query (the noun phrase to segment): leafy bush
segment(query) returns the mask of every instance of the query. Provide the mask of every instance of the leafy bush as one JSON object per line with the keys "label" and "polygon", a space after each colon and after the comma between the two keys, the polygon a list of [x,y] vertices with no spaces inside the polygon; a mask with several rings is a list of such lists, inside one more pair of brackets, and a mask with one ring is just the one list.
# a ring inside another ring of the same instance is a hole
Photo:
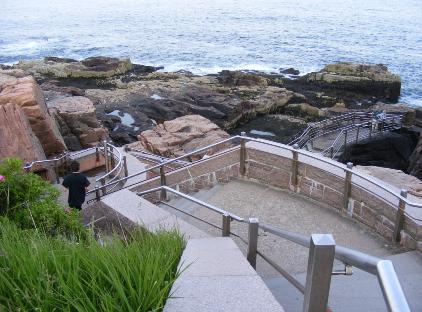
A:
{"label": "leafy bush", "polygon": [[32,228],[36,228],[52,235],[60,234],[69,237],[86,238],[86,230],[79,220],[79,211],[64,212],[64,207],[58,203],[59,191],[49,183],[43,180],[38,175],[31,173],[24,173],[23,168],[22,160],[9,158],[0,163],[0,175],[4,177],[0,183],[0,215],[4,215],[15,222],[20,227],[25,229]]}
{"label": "leafy bush", "polygon": [[177,232],[164,232],[156,235],[137,230],[126,242],[115,236],[102,245],[93,240],[86,244],[79,244],[58,236],[52,237],[34,230],[21,230],[5,218],[0,218],[0,311],[147,311],[161,311],[174,281],[178,275],[177,265],[184,246],[183,238]]}

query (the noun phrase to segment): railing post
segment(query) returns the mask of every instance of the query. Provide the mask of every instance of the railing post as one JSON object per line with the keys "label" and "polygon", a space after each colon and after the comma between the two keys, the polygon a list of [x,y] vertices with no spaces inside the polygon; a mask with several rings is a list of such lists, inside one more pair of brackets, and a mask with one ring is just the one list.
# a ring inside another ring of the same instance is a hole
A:
{"label": "railing post", "polygon": [[[161,186],[166,186],[166,181],[165,170],[163,165],[161,165],[160,168],[160,182]],[[162,189],[160,195],[160,200],[166,200],[167,196],[167,193],[165,189]]]}
{"label": "railing post", "polygon": [[102,186],[102,193],[104,197],[106,194],[105,179],[106,178],[102,178],[100,181]]}
{"label": "railing post", "polygon": [[349,131],[345,130],[344,135],[344,151],[346,151],[347,141],[348,132]]}
{"label": "railing post", "polygon": [[126,156],[123,156],[123,160],[124,172],[124,176],[127,177],[128,175],[127,161]]}
{"label": "railing post", "polygon": [[111,146],[109,146],[109,153],[110,157],[109,155],[110,161],[110,170],[113,170],[115,166],[115,160],[113,151],[113,147]]}
{"label": "railing post", "polygon": [[299,146],[298,144],[294,144],[292,154],[293,152],[292,163],[292,183],[294,191],[297,192],[299,183],[298,178],[298,166],[299,168],[298,153]]}
{"label": "railing post", "polygon": [[358,143],[359,138],[360,126],[361,125],[358,125],[356,134],[356,138],[355,143]]}
{"label": "railing post", "polygon": [[107,173],[110,171],[108,157],[108,151],[107,142],[105,139],[103,142],[104,154],[106,170],[106,174]]}
{"label": "railing post", "polygon": [[310,242],[308,264],[305,289],[303,308],[303,312],[317,312],[326,311],[328,301],[331,279],[335,250],[335,241],[331,234],[312,234]]}
{"label": "railing post", "polygon": [[393,237],[393,242],[399,242],[400,240],[400,233],[403,228],[404,219],[404,215],[406,203],[404,199],[403,198],[407,198],[407,190],[402,189],[400,194],[402,198],[400,198],[399,203],[398,210],[397,210],[395,223]]}
{"label": "railing post", "polygon": [[95,188],[96,200],[99,201],[100,201],[100,196],[101,198],[100,194],[100,191],[97,185]]}
{"label": "railing post", "polygon": [[256,268],[257,245],[258,241],[258,232],[259,220],[256,218],[249,218],[248,238],[248,242],[247,259],[248,261],[255,270]]}
{"label": "railing post", "polygon": [[[246,172],[246,163],[245,165],[246,159],[246,154],[245,139],[241,138],[240,141],[240,160],[239,171],[240,175],[244,176]],[[243,137],[247,135],[246,134],[245,132],[241,132],[241,136]]]}
{"label": "railing post", "polygon": [[58,160],[55,160],[54,163],[54,169],[56,177],[56,181],[58,185],[60,183],[59,170],[59,164]]}
{"label": "railing post", "polygon": [[222,215],[222,236],[225,237],[229,237],[230,235],[230,228],[231,218],[228,213],[226,213]]}
{"label": "railing post", "polygon": [[348,207],[350,198],[351,197],[352,177],[352,173],[353,172],[349,171],[353,169],[353,163],[349,162],[347,164],[347,169],[350,169],[346,171],[345,178],[344,190],[343,209],[344,207],[345,211],[348,211]]}

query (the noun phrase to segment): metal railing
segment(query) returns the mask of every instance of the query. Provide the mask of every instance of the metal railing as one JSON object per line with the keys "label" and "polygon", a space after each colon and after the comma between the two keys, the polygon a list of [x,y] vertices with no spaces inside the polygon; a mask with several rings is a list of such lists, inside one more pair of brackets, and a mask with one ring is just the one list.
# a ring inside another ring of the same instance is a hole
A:
{"label": "metal railing", "polygon": [[[375,122],[375,117],[373,112],[350,112],[348,113],[333,117],[322,120],[322,121],[310,124],[301,134],[292,140],[289,144],[290,145],[298,144],[299,148],[304,148],[309,142],[312,146],[314,140],[323,136],[346,129],[353,125],[361,124],[369,122]],[[397,121],[401,128],[401,124],[403,117],[403,113],[395,113],[389,112],[385,114],[385,119]]]}
{"label": "metal railing", "polygon": [[361,140],[377,136],[393,130],[399,129],[402,127],[401,122],[401,118],[394,116],[388,116],[381,121],[372,120],[357,124],[352,124],[345,127],[341,130],[334,141],[325,149],[320,153],[324,156],[329,157],[333,159],[338,155],[340,151],[344,150],[350,144],[357,143]]}
{"label": "metal railing", "polygon": [[63,165],[67,173],[69,165],[69,161],[72,160],[89,155],[96,151],[96,146],[91,148],[85,149],[80,151],[69,153],[71,152],[66,152],[57,157],[49,159],[33,161],[33,162],[26,164],[23,168],[26,172],[30,172],[34,167],[39,166],[43,168],[50,166],[52,166],[55,173],[56,178],[56,182],[59,183],[60,174],[59,173],[59,168]]}
{"label": "metal railing", "polygon": [[89,156],[95,153],[97,162],[102,154],[105,160],[106,173],[100,177],[96,179],[96,183],[100,182],[103,185],[110,183],[121,176],[123,172],[127,176],[127,171],[126,156],[123,156],[118,148],[104,140],[104,142],[100,145],[74,152],[66,152],[56,158],[34,161],[25,165],[23,169],[28,172],[38,165],[43,167],[52,166],[55,172],[57,183],[59,183],[59,168],[64,165],[65,169],[65,173],[67,173],[69,165],[69,161],[76,160]]}
{"label": "metal railing", "polygon": [[[332,275],[351,275],[351,265],[376,276],[382,291],[384,299],[389,311],[400,312],[410,311],[408,303],[391,261],[378,258],[347,247],[336,245],[333,237],[329,234],[314,234],[309,237],[296,233],[290,232],[268,224],[260,223],[257,218],[245,219],[232,213],[166,186],[162,186],[136,193],[142,196],[160,191],[162,197],[164,190],[186,199],[221,215],[222,219],[221,228],[207,221],[186,213],[192,217],[214,227],[221,229],[223,238],[232,235],[240,238],[247,246],[247,260],[255,269],[257,254],[270,264],[304,295],[303,311],[325,311],[327,306]],[[305,285],[303,285],[294,277],[261,252],[258,249],[258,229],[260,229],[309,249],[308,266]],[[246,240],[231,231],[231,221],[248,224],[248,239]],[[346,266],[344,272],[333,271],[333,264],[334,258],[343,262]]]}
{"label": "metal railing", "polygon": [[[98,183],[105,187],[102,189],[103,195],[106,195],[107,191],[107,185],[109,185],[120,178],[128,176],[128,170],[127,165],[126,156],[123,156],[119,149],[106,141],[103,142],[101,147],[97,147],[97,151],[102,151],[104,156],[105,162],[106,173],[95,180],[96,184],[95,188],[98,189]],[[116,183],[109,187],[109,191],[117,188],[119,184]]]}
{"label": "metal railing", "polygon": [[[111,188],[119,183],[124,183],[128,180],[156,170],[160,170],[160,175],[161,185],[166,185],[166,177],[165,166],[183,159],[190,156],[197,155],[220,145],[226,145],[229,143],[240,142],[239,146],[232,147],[226,150],[192,163],[186,167],[194,165],[199,162],[208,161],[237,149],[240,149],[240,174],[244,176],[246,169],[246,142],[253,142],[276,148],[291,153],[292,165],[292,184],[295,190],[298,186],[299,181],[298,177],[299,173],[298,168],[300,162],[306,163],[312,160],[331,167],[328,171],[326,167],[321,169],[331,174],[336,170],[344,173],[345,184],[344,189],[344,207],[346,210],[351,197],[351,185],[353,184],[359,187],[364,187],[366,191],[390,204],[397,207],[397,218],[396,222],[395,239],[399,236],[401,228],[397,224],[402,224],[404,215],[414,220],[422,221],[406,212],[406,206],[410,206],[418,209],[422,208],[422,203],[411,202],[407,197],[407,192],[402,190],[398,192],[386,186],[370,176],[361,172],[354,170],[352,164],[345,165],[318,154],[299,149],[297,146],[291,146],[262,139],[247,137],[244,132],[239,136],[234,136],[216,143],[201,148],[181,156],[166,161],[146,169],[119,179],[116,179],[109,183],[95,188],[86,194],[96,193],[96,198],[93,200],[100,200],[102,196],[110,193],[103,189]],[[140,183],[146,182],[146,180],[134,182],[131,186],[125,184],[124,188],[132,187]],[[366,186],[360,186],[363,182],[373,186],[375,190],[372,190]],[[394,200],[388,199],[386,195],[392,196]],[[181,170],[185,167],[181,167],[172,171]],[[385,192],[385,195],[380,195],[380,192]],[[360,178],[362,183],[355,180]],[[335,174],[340,177],[340,174]]]}

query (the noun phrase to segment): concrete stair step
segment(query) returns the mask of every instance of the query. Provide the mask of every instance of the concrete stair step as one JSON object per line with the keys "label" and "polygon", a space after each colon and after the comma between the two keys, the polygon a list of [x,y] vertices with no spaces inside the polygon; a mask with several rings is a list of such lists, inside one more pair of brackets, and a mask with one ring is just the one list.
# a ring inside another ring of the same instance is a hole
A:
{"label": "concrete stair step", "polygon": [[256,272],[249,264],[244,256],[231,238],[216,237],[212,238],[194,239],[189,240],[181,259],[179,267],[182,271],[181,275],[176,281],[171,291],[172,295],[164,307],[164,312],[213,311],[243,311],[279,312],[284,311]]}

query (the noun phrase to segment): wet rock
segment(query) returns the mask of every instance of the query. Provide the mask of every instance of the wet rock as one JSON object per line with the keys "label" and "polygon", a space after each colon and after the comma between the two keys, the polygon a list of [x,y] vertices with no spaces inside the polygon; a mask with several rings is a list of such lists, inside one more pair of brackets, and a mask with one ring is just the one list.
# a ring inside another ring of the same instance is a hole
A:
{"label": "wet rock", "polygon": [[43,76],[49,76],[59,78],[105,78],[123,74],[131,70],[133,66],[129,59],[121,59],[106,57],[92,57],[79,62],[63,62],[62,59],[55,59],[50,57],[49,59],[30,61],[21,61],[12,67],[21,69],[30,74],[32,74],[38,77]]}
{"label": "wet rock", "polygon": [[286,114],[295,116],[302,117],[309,121],[312,120],[317,120],[325,116],[326,115],[325,111],[320,109],[316,107],[314,107],[306,103],[301,103],[299,104],[290,104],[285,107],[284,111]]}
{"label": "wet rock", "polygon": [[0,106],[9,103],[15,104],[20,106],[25,114],[28,120],[32,130],[40,141],[44,151],[47,156],[63,152],[66,148],[65,144],[54,119],[48,112],[45,100],[41,89],[32,77],[17,78],[6,75],[0,75]]}
{"label": "wet rock", "polygon": [[320,86],[328,88],[343,89],[367,94],[393,101],[397,101],[400,95],[401,83],[400,76],[390,73],[387,67],[381,64],[377,65],[367,65],[342,62],[343,63],[330,64],[324,67],[321,71],[308,74],[300,78],[300,81],[310,84],[316,84]]}
{"label": "wet rock", "polygon": [[414,125],[418,127],[422,128],[422,109],[418,108],[416,108],[415,111]]}
{"label": "wet rock", "polygon": [[49,56],[51,57],[46,57],[45,56],[44,61],[48,62],[65,63],[77,63],[78,61],[74,59],[68,58],[64,58]]}
{"label": "wet rock", "polygon": [[95,108],[91,100],[85,97],[77,96],[72,97],[66,97],[49,102],[49,108],[58,118],[62,127],[62,130],[65,135],[65,140],[73,148],[78,146],[75,140],[76,137],[81,147],[86,148],[91,147],[96,145],[107,137],[107,131],[101,125],[96,117]]}
{"label": "wet rock", "polygon": [[[176,157],[213,143],[218,142],[230,136],[209,120],[199,115],[188,115],[160,124],[151,130],[144,131],[138,138],[139,142],[130,144],[129,147],[147,150],[156,154],[168,157]],[[215,152],[224,147],[219,147],[205,152],[198,155],[198,157]]]}
{"label": "wet rock", "polygon": [[221,84],[229,86],[259,86],[264,87],[268,85],[268,79],[264,77],[254,74],[240,71],[236,71],[222,70],[218,76],[218,80]]}
{"label": "wet rock", "polygon": [[25,162],[31,162],[37,160],[41,160],[46,158],[40,142],[37,137],[33,132],[26,115],[18,104],[7,103],[0,105],[0,160],[9,157],[19,157]]}
{"label": "wet rock", "polygon": [[296,76],[300,74],[300,71],[296,69],[292,68],[290,68],[284,69],[280,68],[280,73],[290,75],[294,75]]}
{"label": "wet rock", "polygon": [[49,92],[53,91],[62,94],[74,96],[84,96],[85,94],[85,90],[76,87],[70,86],[61,86],[57,84],[57,81],[52,81],[48,82],[45,82],[39,86],[44,90],[42,91]]}

